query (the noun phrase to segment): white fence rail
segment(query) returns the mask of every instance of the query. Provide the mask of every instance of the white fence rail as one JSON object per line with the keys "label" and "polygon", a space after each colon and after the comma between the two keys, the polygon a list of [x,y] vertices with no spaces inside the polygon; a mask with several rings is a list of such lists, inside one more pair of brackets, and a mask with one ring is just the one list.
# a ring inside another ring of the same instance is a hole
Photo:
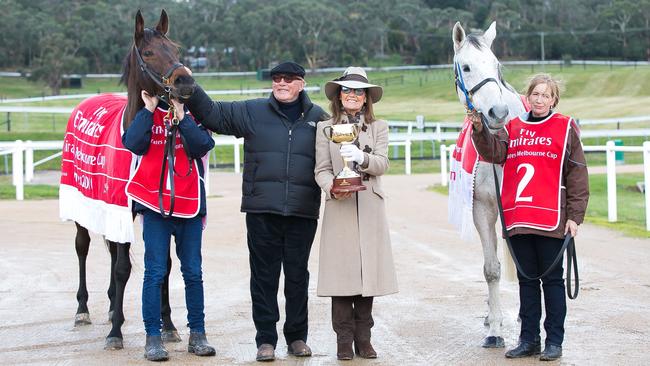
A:
{"label": "white fence rail", "polygon": [[[16,188],[16,200],[24,200],[24,184],[32,181],[34,177],[34,171],[35,167],[62,155],[62,151],[63,141],[24,141],[19,140],[12,142],[0,142],[0,156],[12,154],[12,183]],[[236,138],[232,136],[214,136],[216,146],[233,146],[233,166],[234,172],[239,174],[241,171],[241,157],[240,148],[243,144],[243,138]],[[411,141],[391,141],[388,146],[405,146],[405,174],[411,175]],[[35,162],[34,161],[34,150],[43,150],[56,151],[55,153]]]}
{"label": "white fence rail", "polygon": [[[616,168],[615,152],[643,152],[644,178],[645,213],[646,223],[646,230],[650,232],[650,141],[645,141],[642,146],[616,146],[614,141],[608,141],[605,146],[583,146],[583,151],[605,152],[606,156],[607,197],[608,207],[608,222],[617,222]],[[453,144],[449,146],[443,145],[440,146],[441,160],[441,186],[447,186],[449,181],[449,177],[447,165],[452,158],[452,153],[457,145]]]}
{"label": "white fence rail", "polygon": [[[16,189],[16,200],[24,200],[24,183],[32,181],[35,167],[61,155],[63,141],[24,141],[18,140],[13,142],[0,142],[0,155],[12,154],[12,182]],[[605,146],[584,146],[584,151],[601,151],[606,153],[606,165],[608,200],[608,221],[617,222],[616,171],[615,152],[643,152],[645,195],[646,221],[646,229],[650,232],[650,195],[648,187],[650,187],[650,141],[643,142],[643,146],[616,146],[614,141],[608,141]],[[405,174],[411,175],[411,143],[421,138],[427,140],[434,140],[440,136],[435,133],[413,133],[411,124],[406,133],[397,133],[390,136],[389,146],[405,146]],[[243,143],[243,139],[230,136],[215,136],[215,144],[221,146],[233,146],[234,164],[234,172],[240,173],[241,162],[240,147]],[[448,183],[448,163],[455,145],[447,146],[441,143],[440,147],[441,165],[441,184],[446,187]],[[34,163],[33,155],[34,150],[53,150],[57,152]]]}

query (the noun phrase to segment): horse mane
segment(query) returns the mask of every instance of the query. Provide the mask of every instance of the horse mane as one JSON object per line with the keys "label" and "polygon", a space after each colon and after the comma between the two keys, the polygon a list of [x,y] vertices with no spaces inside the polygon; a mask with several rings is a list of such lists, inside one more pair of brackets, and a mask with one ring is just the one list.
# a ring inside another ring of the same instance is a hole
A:
{"label": "horse mane", "polygon": [[468,42],[475,47],[480,50],[482,49],[484,45],[481,41],[479,37],[480,37],[484,34],[482,33],[471,33],[466,36],[466,41]]}

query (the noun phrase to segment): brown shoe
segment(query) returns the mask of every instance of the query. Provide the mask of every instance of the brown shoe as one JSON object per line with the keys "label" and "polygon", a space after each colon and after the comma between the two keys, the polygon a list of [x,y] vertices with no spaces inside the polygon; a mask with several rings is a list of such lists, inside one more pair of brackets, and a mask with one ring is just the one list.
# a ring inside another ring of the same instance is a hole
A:
{"label": "brown shoe", "polygon": [[356,354],[363,358],[373,359],[378,357],[376,352],[369,341],[355,341],[354,344]]}
{"label": "brown shoe", "polygon": [[258,348],[256,359],[258,361],[274,361],[275,359],[274,346],[270,344],[261,344]]}
{"label": "brown shoe", "polygon": [[297,341],[293,341],[290,345],[288,345],[287,353],[294,356],[299,357],[309,357],[313,354],[309,346],[302,340],[295,340]]}
{"label": "brown shoe", "polygon": [[352,342],[343,342],[341,343],[337,343],[337,359],[340,360],[352,360],[354,356],[354,354],[352,346]]}

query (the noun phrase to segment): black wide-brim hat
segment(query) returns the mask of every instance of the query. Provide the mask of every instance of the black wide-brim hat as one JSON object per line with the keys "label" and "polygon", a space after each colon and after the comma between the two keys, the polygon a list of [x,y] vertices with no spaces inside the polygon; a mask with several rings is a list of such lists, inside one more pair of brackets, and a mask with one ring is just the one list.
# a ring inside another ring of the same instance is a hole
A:
{"label": "black wide-brim hat", "polygon": [[338,98],[340,87],[343,86],[353,89],[366,89],[368,95],[372,101],[373,104],[381,100],[383,94],[383,90],[381,86],[368,83],[368,79],[365,71],[360,67],[348,67],[344,72],[342,76],[326,83],[325,88],[325,93],[328,99]]}

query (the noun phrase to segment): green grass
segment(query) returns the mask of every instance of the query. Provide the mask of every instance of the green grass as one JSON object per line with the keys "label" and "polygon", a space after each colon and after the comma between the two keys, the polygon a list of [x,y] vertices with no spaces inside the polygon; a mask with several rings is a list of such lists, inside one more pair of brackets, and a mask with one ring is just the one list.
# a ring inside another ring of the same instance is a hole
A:
{"label": "green grass", "polygon": [[636,184],[643,181],[643,174],[617,174],[617,209],[618,223],[609,223],[607,213],[607,194],[606,175],[602,174],[592,174],[590,177],[590,197],[586,217],[587,222],[609,227],[620,231],[631,236],[646,238],[650,238],[650,232],[645,230],[645,202],[644,195],[637,189]]}
{"label": "green grass", "polygon": [[[603,226],[620,231],[629,236],[643,238],[650,238],[650,231],[646,231],[645,224],[645,202],[644,195],[637,188],[636,184],[643,181],[643,174],[617,174],[617,214],[618,222],[613,223],[608,222],[607,191],[606,178],[606,174],[593,174],[589,176],[589,182],[590,196],[585,218],[585,222]],[[448,187],[444,187],[440,185],[428,186],[428,190],[447,195],[448,193]]]}
{"label": "green grass", "polygon": [[[29,200],[44,199],[53,199],[58,198],[58,186],[46,185],[24,185],[24,198]],[[0,200],[15,200],[16,194],[15,188],[11,182],[11,176],[0,176]]]}
{"label": "green grass", "polygon": [[[544,69],[565,82],[566,87],[562,94],[559,111],[577,118],[606,118],[650,114],[650,67],[624,67],[590,66],[586,68],[576,65],[570,67],[548,66]],[[371,81],[384,84],[384,97],[376,107],[376,113],[380,118],[412,120],[419,114],[424,115],[427,121],[460,121],[464,114],[453,88],[453,73],[449,70],[426,70],[383,72],[376,71],[368,73]],[[63,131],[67,116],[37,115],[32,113],[28,118],[14,112],[12,127],[19,130]],[[197,82],[205,89],[248,89],[269,87],[270,81],[259,81],[252,77],[197,77]],[[13,98],[43,95],[44,86],[18,78],[0,78],[3,85],[2,97]],[[124,91],[124,87],[117,84],[117,79],[84,79],[83,89],[63,89],[64,94],[91,93],[113,91]],[[516,89],[521,91],[532,74],[543,70],[539,67],[507,66],[504,71],[504,76]],[[321,86],[338,75],[334,73],[308,75],[308,86]],[[28,103],[34,106],[74,106],[81,100],[64,100]],[[328,102],[322,92],[311,94],[313,100],[321,106],[327,107]],[[235,95],[214,97],[226,100],[238,100],[262,96],[258,95]],[[7,119],[5,115],[0,117],[0,123]],[[611,128],[611,126],[600,126],[597,128]]]}
{"label": "green grass", "polygon": [[[558,111],[583,119],[650,115],[650,67],[619,67],[574,65],[570,67],[550,66],[505,66],[503,75],[518,90],[522,90],[530,76],[538,72],[545,71],[564,81],[565,86]],[[459,103],[453,87],[453,73],[449,70],[434,70],[386,72],[369,72],[370,81],[384,85],[384,98],[375,107],[378,118],[397,120],[413,120],[417,114],[424,115],[426,121],[460,121],[463,117],[463,110]],[[0,141],[27,140],[62,140],[68,115],[14,113],[10,114],[12,131],[6,132],[7,115],[3,112],[0,116]],[[197,82],[208,90],[268,88],[270,81],[259,81],[252,77],[198,77]],[[49,91],[44,85],[17,78],[0,78],[3,85],[0,98],[17,98],[48,95]],[[412,160],[412,173],[439,173],[439,144],[415,142],[412,146],[412,157],[436,157],[436,160]],[[73,94],[124,91],[124,87],[117,84],[117,79],[83,79],[83,89],[64,89],[63,94]],[[597,179],[593,179],[588,221],[605,225],[606,216],[593,211],[598,203],[606,206],[606,196],[598,193]],[[220,165],[219,170],[232,171],[233,154],[231,147],[217,147],[211,163]],[[623,213],[619,211],[620,222],[614,227],[640,227],[641,234],[646,231],[638,221],[643,219],[643,210],[637,207],[629,220]],[[403,148],[400,148],[396,159],[392,147],[389,153],[391,164],[388,174],[404,174]],[[625,211],[643,203],[633,192],[621,192],[619,208]],[[323,86],[328,81],[340,75],[336,73],[307,75],[308,86]],[[33,106],[75,106],[81,100],[63,100],[17,104]],[[591,153],[586,155],[590,166],[605,165],[605,153]],[[642,160],[641,153],[625,153],[625,164],[641,164]],[[265,96],[264,95],[242,95],[215,96],[214,99],[239,100]],[[321,92],[309,94],[315,103],[327,108],[329,103]],[[10,184],[0,178],[0,192],[11,197],[15,195]],[[624,146],[641,145],[646,138],[622,138]],[[54,159],[36,169],[59,169],[60,159]],[[604,145],[608,138],[584,140],[586,145]],[[48,197],[47,188],[25,186],[26,196],[30,196],[32,190],[44,190],[43,196]],[[626,124],[623,128],[648,128],[647,123]],[[591,129],[616,129],[616,124],[585,127]],[[35,152],[36,161],[52,152]],[[399,60],[391,59],[382,64],[400,64]],[[634,195],[629,205],[624,197],[628,194]],[[4,173],[4,160],[0,157],[0,168]],[[7,157],[8,170],[11,170],[11,158]],[[434,189],[446,192],[445,188],[438,187]],[[619,179],[622,188],[624,178]],[[379,66],[378,62],[370,66]]]}

